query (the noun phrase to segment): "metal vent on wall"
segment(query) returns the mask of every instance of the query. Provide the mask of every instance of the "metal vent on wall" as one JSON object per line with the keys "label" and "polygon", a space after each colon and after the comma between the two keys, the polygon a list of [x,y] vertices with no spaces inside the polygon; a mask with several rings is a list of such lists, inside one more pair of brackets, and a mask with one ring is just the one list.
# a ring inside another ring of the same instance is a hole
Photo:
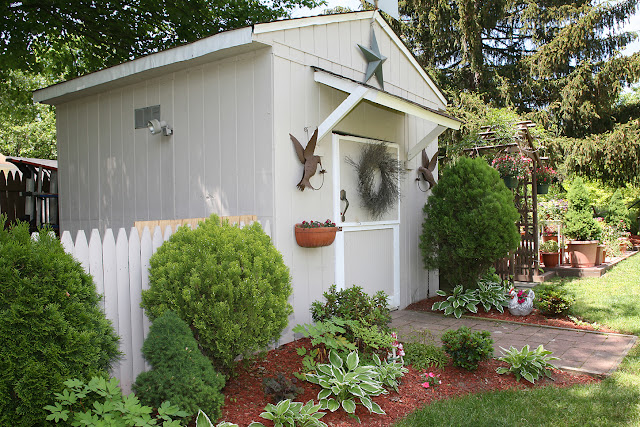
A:
{"label": "metal vent on wall", "polygon": [[152,106],[142,108],[135,109],[135,129],[147,128],[147,123],[153,119],[160,120],[160,105],[156,105]]}

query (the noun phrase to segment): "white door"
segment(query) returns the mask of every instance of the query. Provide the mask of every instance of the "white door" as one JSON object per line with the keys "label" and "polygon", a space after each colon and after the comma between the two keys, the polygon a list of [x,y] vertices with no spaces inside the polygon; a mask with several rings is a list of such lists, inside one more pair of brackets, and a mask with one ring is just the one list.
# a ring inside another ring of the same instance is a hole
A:
{"label": "white door", "polygon": [[[333,163],[333,179],[334,217],[338,226],[342,227],[342,232],[337,234],[335,245],[336,256],[335,281],[339,290],[354,285],[361,286],[370,296],[382,289],[389,297],[389,302],[392,307],[399,306],[400,285],[399,280],[399,234],[400,202],[381,217],[376,219],[361,205],[361,200],[357,190],[357,173],[352,165],[347,162],[348,157],[358,162],[364,145],[379,142],[374,140],[334,134],[332,142]],[[397,160],[400,148],[394,143],[387,143],[388,150]],[[343,222],[342,214],[346,206],[347,199],[349,204]],[[347,197],[341,201],[341,191]]]}

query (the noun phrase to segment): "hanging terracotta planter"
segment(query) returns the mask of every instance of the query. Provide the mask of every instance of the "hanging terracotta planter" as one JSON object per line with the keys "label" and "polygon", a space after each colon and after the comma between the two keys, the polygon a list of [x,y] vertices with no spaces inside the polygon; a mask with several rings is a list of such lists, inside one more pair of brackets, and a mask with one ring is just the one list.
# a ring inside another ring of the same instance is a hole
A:
{"label": "hanging terracotta planter", "polygon": [[502,178],[507,188],[512,189],[518,188],[517,187],[519,182],[517,178],[513,176],[504,176]]}
{"label": "hanging terracotta planter", "polygon": [[331,245],[334,242],[337,231],[341,231],[341,228],[334,226],[327,227],[323,226],[310,228],[302,227],[301,223],[295,224],[295,236],[297,244],[302,247],[311,248],[327,246]]}
{"label": "hanging terracotta planter", "polygon": [[548,194],[549,188],[549,184],[537,184],[536,189],[537,187],[537,194]]}

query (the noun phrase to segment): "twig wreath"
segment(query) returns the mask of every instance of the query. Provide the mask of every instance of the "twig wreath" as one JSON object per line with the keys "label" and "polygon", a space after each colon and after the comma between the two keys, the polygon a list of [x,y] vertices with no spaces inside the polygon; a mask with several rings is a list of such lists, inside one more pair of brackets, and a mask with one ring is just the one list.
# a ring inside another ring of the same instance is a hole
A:
{"label": "twig wreath", "polygon": [[[398,182],[404,173],[399,164],[398,160],[390,154],[385,143],[375,143],[373,144],[366,144],[362,151],[360,158],[357,162],[348,157],[345,159],[347,163],[354,167],[358,176],[358,184],[357,189],[361,199],[361,204],[371,215],[374,219],[378,219],[396,204],[400,193]],[[376,170],[379,170],[381,181],[377,192],[374,186],[375,181]]]}

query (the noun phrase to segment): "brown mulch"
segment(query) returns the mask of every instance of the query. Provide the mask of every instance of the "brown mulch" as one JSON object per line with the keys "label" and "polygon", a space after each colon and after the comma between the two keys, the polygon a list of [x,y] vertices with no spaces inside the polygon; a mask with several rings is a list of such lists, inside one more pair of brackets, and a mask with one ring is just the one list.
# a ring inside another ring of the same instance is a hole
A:
{"label": "brown mulch", "polygon": [[[502,320],[530,324],[594,331],[613,333],[617,333],[617,331],[601,326],[596,329],[591,324],[577,324],[570,318],[566,316],[546,317],[535,308],[529,316],[515,316],[510,314],[506,307],[502,314],[493,307],[490,312],[485,312],[483,307],[479,304],[477,313],[465,312],[465,316],[484,318],[495,320]],[[423,311],[441,314],[444,312],[430,309],[434,303],[446,299],[446,297],[437,296],[431,298],[425,299],[409,305],[406,309],[417,311]]]}
{"label": "brown mulch", "polygon": [[[360,418],[361,424],[351,418],[341,409],[333,413],[329,412],[322,419],[328,426],[388,426],[424,405],[437,400],[447,399],[468,394],[494,390],[517,389],[527,389],[546,386],[565,387],[577,384],[593,383],[600,380],[587,375],[573,374],[557,370],[553,370],[553,379],[542,379],[533,385],[523,380],[518,383],[513,375],[498,375],[495,371],[498,366],[507,366],[502,362],[493,359],[481,363],[478,370],[471,372],[451,365],[451,363],[442,370],[433,370],[434,374],[439,374],[442,385],[429,389],[422,388],[424,370],[419,372],[409,366],[409,372],[403,377],[398,393],[393,392],[373,398],[387,414],[385,415],[369,414],[366,409],[359,404],[356,413]],[[223,391],[225,395],[225,403],[221,420],[231,421],[242,427],[258,420],[267,426],[274,424],[259,417],[267,403],[273,403],[264,393],[262,383],[265,377],[275,377],[277,373],[283,373],[288,379],[295,379],[292,373],[302,369],[301,358],[295,350],[302,345],[309,349],[311,345],[309,339],[301,339],[280,347],[267,353],[265,358],[255,361],[248,366],[239,368],[236,377],[229,380]],[[303,393],[297,396],[296,401],[305,402],[312,400],[316,402],[320,386],[304,381],[296,380],[296,384],[304,389]]]}

